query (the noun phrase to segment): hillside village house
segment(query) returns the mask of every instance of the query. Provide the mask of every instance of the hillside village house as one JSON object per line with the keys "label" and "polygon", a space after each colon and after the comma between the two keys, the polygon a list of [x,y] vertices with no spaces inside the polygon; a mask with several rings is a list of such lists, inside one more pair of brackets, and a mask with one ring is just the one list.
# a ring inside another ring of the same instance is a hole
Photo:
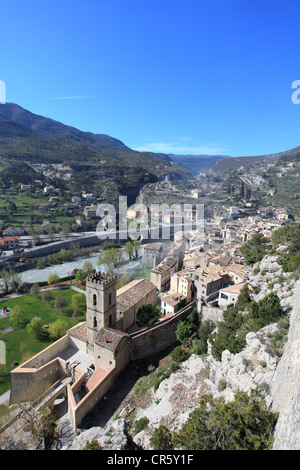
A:
{"label": "hillside village house", "polygon": [[231,217],[239,215],[239,211],[238,207],[234,206],[231,206],[229,209],[229,216]]}
{"label": "hillside village house", "polygon": [[86,193],[81,196],[85,199],[85,200],[88,204],[88,202],[92,202],[94,199],[94,197],[92,193]]}
{"label": "hillside village house", "polygon": [[232,275],[232,279],[234,284],[238,284],[245,281],[245,272],[244,274],[245,269],[245,265],[235,263],[235,264],[228,266],[228,272],[231,277]]}
{"label": "hillside village house", "polygon": [[194,295],[193,288],[194,283],[189,270],[182,270],[172,275],[171,279],[170,288],[171,291],[176,292],[184,296],[184,299],[186,303],[190,303],[192,300]]}
{"label": "hillside village house", "polygon": [[19,227],[8,227],[10,228],[6,228],[5,231],[4,230],[6,236],[21,236],[25,235],[25,230],[23,228]]}
{"label": "hillside village house", "polygon": [[171,315],[178,312],[185,304],[186,302],[186,297],[183,295],[173,290],[171,290],[161,298],[161,310],[164,315]]}
{"label": "hillside village house", "polygon": [[84,215],[88,218],[95,218],[97,215],[97,206],[89,206],[84,208]]}
{"label": "hillside village house", "polygon": [[21,188],[20,186],[21,191],[30,191],[32,187],[32,185],[22,184],[21,183]]}
{"label": "hillside village house", "polygon": [[203,191],[199,189],[192,189],[191,192],[192,197],[197,198],[201,197],[203,195]]}
{"label": "hillside village house", "polygon": [[151,243],[147,244],[142,245],[142,261],[144,265],[154,266],[154,267],[160,263],[163,259],[164,255],[164,244],[162,243]]}
{"label": "hillside village house", "polygon": [[170,287],[171,276],[182,268],[185,250],[185,240],[181,240],[176,242],[167,255],[161,262],[151,270],[151,275],[150,279],[153,284],[157,287],[158,291],[163,292],[167,291]]}
{"label": "hillside village house", "polygon": [[232,285],[222,289],[220,289],[219,293],[218,302],[218,306],[222,308],[226,308],[232,305],[234,306],[242,289],[246,284],[247,283],[242,283],[238,284]]}
{"label": "hillside village house", "polygon": [[211,256],[209,253],[201,251],[195,250],[191,250],[186,252],[184,257],[183,264],[183,269],[192,268],[204,267],[208,266]]}
{"label": "hillside village house", "polygon": [[20,237],[18,236],[5,236],[1,239],[0,240],[0,249],[2,250],[19,249],[20,245]]}

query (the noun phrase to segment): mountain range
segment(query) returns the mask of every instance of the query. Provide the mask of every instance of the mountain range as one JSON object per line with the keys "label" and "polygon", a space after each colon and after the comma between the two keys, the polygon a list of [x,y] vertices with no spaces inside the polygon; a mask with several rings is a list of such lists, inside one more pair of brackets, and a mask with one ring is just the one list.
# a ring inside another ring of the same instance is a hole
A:
{"label": "mountain range", "polygon": [[268,179],[270,170],[266,173],[264,165],[279,162],[284,158],[299,158],[300,147],[275,154],[243,157],[231,157],[227,155],[179,155],[136,151],[131,149],[118,139],[105,134],[97,134],[83,131],[46,117],[35,114],[14,103],[0,104],[0,186],[4,189],[20,183],[31,183],[38,178],[46,180],[56,186],[74,193],[93,192],[95,196],[112,203],[118,200],[118,195],[127,195],[129,204],[133,204],[143,185],[168,179],[188,181],[204,171],[214,176],[216,181],[220,178],[229,180],[240,179],[242,171],[256,171]]}
{"label": "mountain range", "polygon": [[[37,168],[43,172],[43,166],[52,167],[59,165],[70,168],[69,178],[60,183],[76,192],[86,190],[93,192],[98,196],[113,201],[119,193],[134,199],[143,185],[150,182],[154,182],[165,178],[174,179],[179,179],[193,176],[191,170],[183,167],[174,162],[165,154],[146,152],[139,152],[131,149],[118,139],[102,134],[96,134],[89,132],[84,132],[56,121],[33,113],[14,103],[7,103],[0,106],[0,181],[4,175],[6,185],[8,172],[14,183],[24,182],[18,181],[17,174],[21,173],[19,180],[25,172],[29,179],[34,177],[33,173]],[[56,184],[59,184],[60,174],[57,172]]]}

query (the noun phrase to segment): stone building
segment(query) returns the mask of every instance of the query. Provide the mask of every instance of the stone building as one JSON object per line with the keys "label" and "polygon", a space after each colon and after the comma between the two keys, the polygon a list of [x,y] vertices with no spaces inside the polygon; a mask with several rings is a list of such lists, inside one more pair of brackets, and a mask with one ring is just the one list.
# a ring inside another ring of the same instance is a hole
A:
{"label": "stone building", "polygon": [[164,245],[161,243],[149,243],[145,245],[143,245],[143,250],[142,261],[144,265],[156,266],[157,265],[163,260],[164,254]]}
{"label": "stone building", "polygon": [[165,292],[169,290],[171,280],[171,276],[182,269],[184,256],[185,252],[185,240],[182,239],[177,241],[169,252],[167,256],[163,259],[161,263],[154,267],[151,271],[151,276],[150,280],[157,288],[161,292]]}
{"label": "stone building", "polygon": [[[153,346],[143,346],[143,337],[147,342],[147,337],[153,333],[147,331],[134,338],[124,330],[129,328],[136,320],[136,314],[139,306],[145,303],[156,305],[156,287],[150,282],[144,279],[133,281],[119,290],[116,290],[116,276],[98,272],[87,278],[86,283],[86,321],[78,324],[67,331],[66,335],[24,363],[14,369],[11,373],[11,387],[10,404],[26,401],[34,402],[37,407],[43,396],[42,406],[53,406],[56,398],[63,394],[68,402],[68,413],[74,430],[85,416],[107,392],[120,373],[124,370],[130,361],[140,354],[151,354]],[[167,337],[163,334],[161,339],[158,331],[158,340],[154,347],[162,347],[175,340],[175,326],[171,328],[172,334]]]}
{"label": "stone building", "polygon": [[95,337],[98,332],[101,328],[114,326],[116,322],[116,275],[108,276],[100,272],[86,279],[86,303],[87,309],[86,314],[88,351],[93,352]]}

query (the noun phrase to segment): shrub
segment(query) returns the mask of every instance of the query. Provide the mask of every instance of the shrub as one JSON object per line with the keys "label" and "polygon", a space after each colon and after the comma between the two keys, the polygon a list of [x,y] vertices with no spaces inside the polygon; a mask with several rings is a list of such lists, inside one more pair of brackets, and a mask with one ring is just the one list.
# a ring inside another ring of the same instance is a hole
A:
{"label": "shrub", "polygon": [[87,441],[85,446],[85,450],[101,450],[101,449],[100,445],[96,439],[95,439],[90,442],[91,441]]}
{"label": "shrub", "polygon": [[152,324],[155,323],[158,318],[160,314],[160,308],[154,306],[150,304],[144,304],[139,307],[137,314],[136,322],[139,327],[143,326],[147,326]]}
{"label": "shrub", "polygon": [[52,340],[56,340],[63,336],[68,328],[68,324],[64,321],[60,319],[57,320],[49,326],[49,333],[50,337]]}
{"label": "shrub", "polygon": [[251,266],[258,262],[262,260],[264,256],[268,253],[271,248],[271,240],[260,233],[255,233],[248,242],[247,242],[239,249],[244,257],[247,264]]}
{"label": "shrub", "polygon": [[146,417],[142,417],[136,422],[135,427],[135,434],[137,434],[142,431],[147,427],[149,423],[149,419]]}
{"label": "shrub", "polygon": [[159,427],[154,430],[152,435],[150,439],[150,443],[152,446],[154,450],[171,450],[173,449],[172,438],[172,434],[165,426],[161,425]]}
{"label": "shrub", "polygon": [[272,292],[258,302],[253,302],[251,305],[250,319],[252,320],[252,326],[255,331],[273,322],[277,322],[283,314],[283,310],[280,304],[280,300],[278,296],[273,292]]}
{"label": "shrub", "polygon": [[181,347],[179,346],[178,346],[174,348],[171,353],[171,357],[174,362],[179,363],[184,361],[187,360],[190,354]]}
{"label": "shrub", "polygon": [[198,338],[193,340],[190,350],[191,353],[199,355],[205,354],[207,353],[208,345],[208,339],[212,332],[214,328],[214,324],[210,320],[206,320],[200,324],[200,326],[198,330]]}
{"label": "shrub", "polygon": [[192,332],[192,328],[190,324],[186,321],[181,320],[178,325],[177,328],[176,333],[176,337],[181,344],[185,343],[190,337]]}
{"label": "shrub", "polygon": [[60,280],[60,279],[56,273],[52,274],[50,274],[47,281],[48,285],[55,284],[56,284],[61,281]]}
{"label": "shrub", "polygon": [[226,403],[221,399],[214,402],[211,396],[201,397],[200,406],[191,413],[179,432],[173,434],[172,440],[175,448],[186,450],[267,450],[272,448],[273,440],[273,434],[278,414],[268,410],[266,403],[261,392],[257,390],[252,390],[249,395],[245,392],[237,392],[233,401]]}

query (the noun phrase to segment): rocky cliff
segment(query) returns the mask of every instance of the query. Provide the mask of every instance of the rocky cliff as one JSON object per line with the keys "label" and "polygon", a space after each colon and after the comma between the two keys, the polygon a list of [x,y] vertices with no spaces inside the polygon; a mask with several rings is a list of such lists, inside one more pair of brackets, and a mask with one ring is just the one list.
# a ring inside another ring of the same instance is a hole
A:
{"label": "rocky cliff", "polygon": [[273,448],[277,450],[300,450],[300,281],[298,281],[295,288],[291,301],[293,308],[290,315],[290,325],[288,339],[285,345],[283,355],[276,369],[271,385],[272,409],[279,411],[279,417],[275,431],[275,438]]}

